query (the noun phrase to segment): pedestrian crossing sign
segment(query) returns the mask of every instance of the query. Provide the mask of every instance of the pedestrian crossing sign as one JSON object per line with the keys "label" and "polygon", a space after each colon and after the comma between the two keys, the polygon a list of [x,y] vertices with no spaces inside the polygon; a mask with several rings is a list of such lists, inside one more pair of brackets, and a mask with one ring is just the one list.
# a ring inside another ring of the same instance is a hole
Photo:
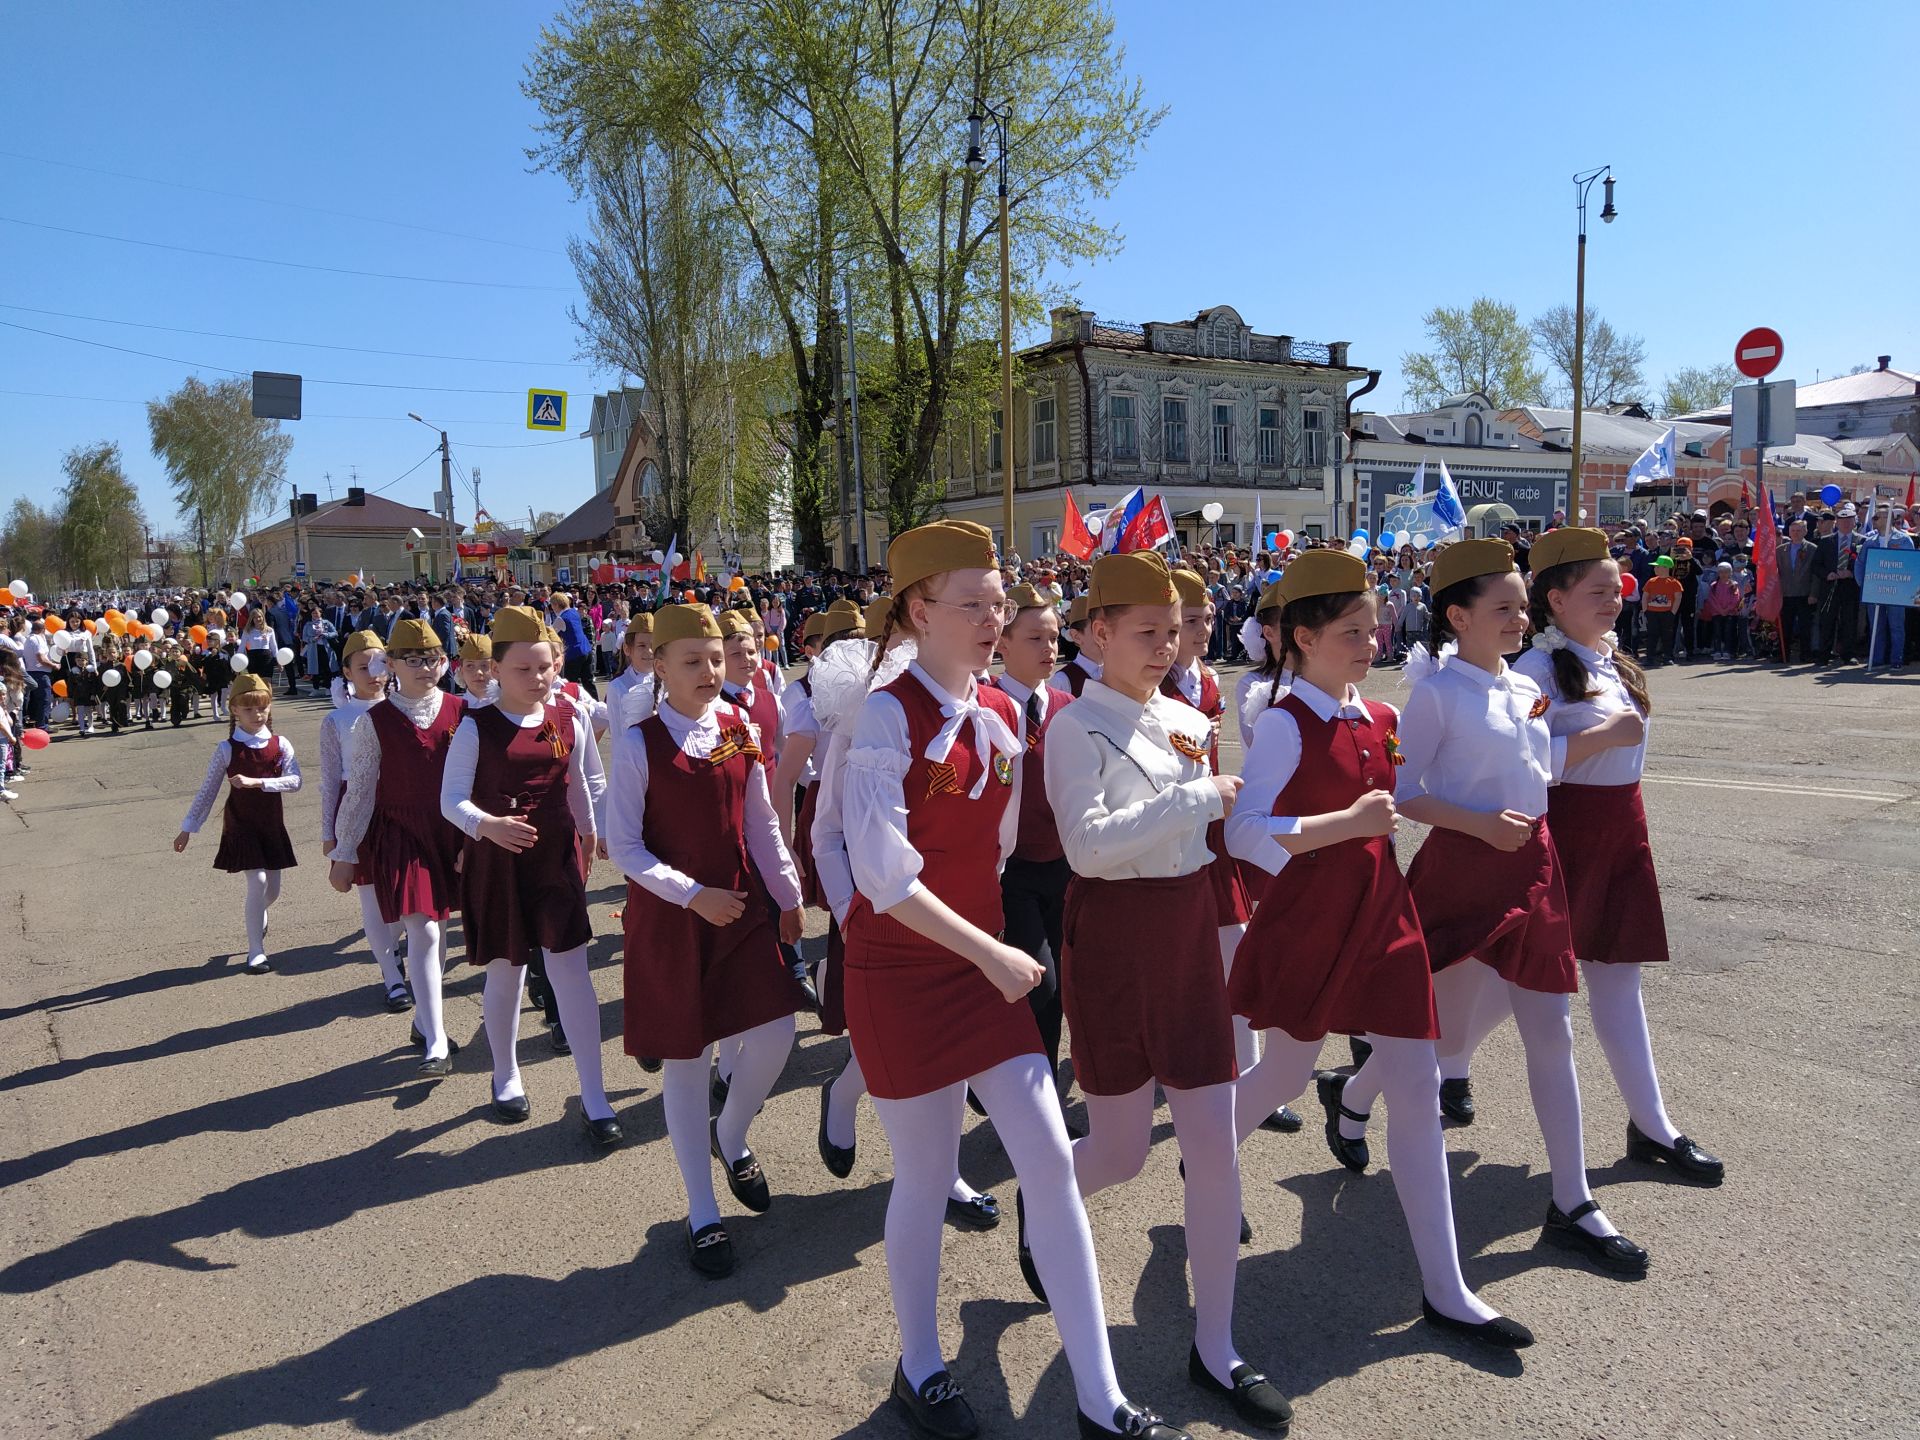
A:
{"label": "pedestrian crossing sign", "polygon": [[566,425],[567,392],[531,388],[528,392],[527,429],[565,433]]}

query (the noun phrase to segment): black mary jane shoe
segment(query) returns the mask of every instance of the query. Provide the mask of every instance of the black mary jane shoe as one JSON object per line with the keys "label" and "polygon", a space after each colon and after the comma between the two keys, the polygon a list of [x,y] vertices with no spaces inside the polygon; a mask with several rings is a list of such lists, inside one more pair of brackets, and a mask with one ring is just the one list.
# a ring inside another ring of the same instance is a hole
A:
{"label": "black mary jane shoe", "polygon": [[1020,1271],[1030,1290],[1039,1303],[1050,1308],[1050,1304],[1036,1267],[1027,1239],[1027,1230],[1023,1191],[1017,1191],[1016,1196],[1018,1258]]}
{"label": "black mary jane shoe", "polygon": [[618,1118],[613,1116],[597,1119],[586,1117],[583,1111],[583,1123],[592,1143],[597,1149],[606,1150],[617,1148],[624,1142],[625,1132]]}
{"label": "black mary jane shoe", "polygon": [[397,982],[385,989],[385,1007],[389,1013],[405,1013],[413,1008],[414,1000],[409,987],[403,982]]}
{"label": "black mary jane shoe", "polygon": [[1724,1163],[1682,1134],[1672,1145],[1665,1145],[1649,1138],[1630,1120],[1627,1127],[1627,1155],[1630,1160],[1652,1163],[1663,1163],[1684,1179],[1705,1187],[1719,1186],[1724,1180]]}
{"label": "black mary jane shoe", "polygon": [[977,1194],[972,1200],[962,1201],[949,1196],[946,1205],[946,1217],[948,1221],[962,1228],[979,1231],[990,1230],[997,1227],[1001,1219],[1000,1207],[994,1195],[982,1192]]}
{"label": "black mary jane shoe", "polygon": [[1261,1128],[1281,1133],[1297,1133],[1303,1129],[1304,1122],[1301,1116],[1288,1105],[1282,1105],[1261,1121]]}
{"label": "black mary jane shoe", "polygon": [[1128,1437],[1140,1437],[1144,1440],[1192,1440],[1189,1432],[1168,1422],[1152,1411],[1125,1401],[1114,1412],[1112,1424],[1104,1427],[1081,1412],[1076,1412],[1079,1433],[1083,1440],[1103,1440],[1115,1434]]}
{"label": "black mary jane shoe", "polygon": [[828,1132],[828,1119],[832,1087],[832,1082],[821,1087],[820,1119],[817,1135],[817,1145],[821,1160],[830,1173],[840,1179],[847,1179],[855,1163],[857,1146],[839,1147],[830,1140]]}
{"label": "black mary jane shoe", "polygon": [[916,1389],[907,1381],[902,1368],[897,1364],[891,1392],[893,1401],[901,1410],[915,1433],[930,1440],[970,1440],[979,1434],[979,1425],[961,1387],[945,1369],[937,1371]]}
{"label": "black mary jane shoe", "polygon": [[448,1076],[452,1073],[452,1051],[441,1057],[427,1057],[420,1060],[416,1068],[416,1074],[423,1078],[440,1078]]}
{"label": "black mary jane shoe", "polygon": [[1473,1125],[1477,1113],[1470,1078],[1463,1077],[1458,1079],[1442,1079],[1439,1088],[1439,1102],[1443,1115],[1462,1125]]}
{"label": "black mary jane shoe", "polygon": [[1506,1350],[1523,1349],[1535,1344],[1535,1338],[1527,1327],[1505,1316],[1497,1316],[1485,1322],[1473,1322],[1457,1319],[1438,1311],[1423,1293],[1422,1312],[1425,1320],[1434,1327],[1460,1335],[1492,1348]]}
{"label": "black mary jane shoe", "polygon": [[1343,1117],[1363,1124],[1370,1119],[1370,1113],[1354,1112],[1343,1104],[1344,1086],[1349,1077],[1337,1072],[1322,1072],[1316,1079],[1316,1088],[1321,1103],[1326,1112],[1325,1134],[1330,1151],[1342,1166],[1355,1173],[1364,1173],[1370,1164],[1370,1148],[1366,1138],[1350,1139],[1340,1132],[1340,1121]]}
{"label": "black mary jane shoe", "polygon": [[558,1055],[572,1055],[572,1047],[560,1022],[556,1021],[549,1028],[549,1039],[552,1050]]}
{"label": "black mary jane shoe", "polygon": [[743,1207],[755,1213],[765,1213],[771,1206],[771,1194],[759,1161],[750,1148],[743,1159],[736,1161],[729,1160],[723,1153],[718,1141],[716,1117],[710,1123],[710,1149],[714,1157],[722,1163],[730,1192]]}
{"label": "black mary jane shoe", "polygon": [[652,1057],[638,1057],[638,1063],[643,1072],[652,1074],[659,1073],[663,1067],[663,1062],[660,1058]]}
{"label": "black mary jane shoe", "polygon": [[817,1016],[822,1012],[822,1002],[816,984],[803,967],[794,973],[794,978],[809,1012]]}
{"label": "black mary jane shoe", "polygon": [[1243,1422],[1260,1429],[1285,1432],[1293,1420],[1293,1408],[1288,1400],[1267,1377],[1244,1362],[1231,1370],[1231,1384],[1223,1384],[1208,1370],[1195,1348],[1189,1356],[1189,1376],[1191,1381],[1205,1392],[1227,1400]]}
{"label": "black mary jane shoe", "polygon": [[687,1233],[690,1259],[694,1269],[708,1279],[722,1278],[731,1274],[735,1266],[735,1256],[729,1235],[722,1224],[715,1222],[696,1232],[689,1227]]}
{"label": "black mary jane shoe", "polygon": [[1620,1234],[1599,1236],[1580,1227],[1579,1220],[1599,1210],[1598,1202],[1591,1199],[1564,1214],[1552,1201],[1542,1234],[1543,1241],[1582,1253],[1608,1272],[1631,1277],[1644,1276],[1648,1270],[1649,1256],[1646,1250]]}
{"label": "black mary jane shoe", "polygon": [[498,1119],[505,1123],[516,1124],[526,1121],[530,1114],[530,1102],[525,1095],[505,1099],[494,1097],[491,1103],[491,1112]]}
{"label": "black mary jane shoe", "polygon": [[269,973],[272,968],[267,956],[259,955],[250,958],[244,965],[245,972],[251,975],[263,975]]}
{"label": "black mary jane shoe", "polygon": [[1369,1041],[1357,1036],[1349,1036],[1349,1045],[1352,1064],[1356,1070],[1365,1064],[1372,1052],[1373,1048]]}

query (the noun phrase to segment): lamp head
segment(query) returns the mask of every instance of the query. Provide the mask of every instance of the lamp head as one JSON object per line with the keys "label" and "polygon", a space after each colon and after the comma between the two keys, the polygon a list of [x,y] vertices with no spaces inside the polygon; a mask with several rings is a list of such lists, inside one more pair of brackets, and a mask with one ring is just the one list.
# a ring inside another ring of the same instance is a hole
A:
{"label": "lamp head", "polygon": [[1617,211],[1613,201],[1615,178],[1609,173],[1604,180],[1604,202],[1600,218],[1605,223],[1610,223],[1617,217]]}
{"label": "lamp head", "polygon": [[965,159],[966,167],[975,174],[982,172],[986,166],[983,143],[984,118],[978,101],[968,115],[968,146]]}

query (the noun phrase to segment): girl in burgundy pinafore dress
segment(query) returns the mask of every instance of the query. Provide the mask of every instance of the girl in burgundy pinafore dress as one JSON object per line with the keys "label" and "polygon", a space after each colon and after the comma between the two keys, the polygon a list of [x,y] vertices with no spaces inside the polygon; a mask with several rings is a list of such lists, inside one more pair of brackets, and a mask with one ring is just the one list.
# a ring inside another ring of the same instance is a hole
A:
{"label": "girl in burgundy pinafore dress", "polygon": [[[319,738],[321,773],[321,829],[324,855],[331,860],[337,848],[339,815],[347,790],[352,728],[371,706],[385,697],[388,681],[385,645],[374,631],[362,630],[349,633],[342,646],[340,675],[335,679],[334,708],[322,718]],[[361,912],[363,933],[380,972],[385,1006],[390,1013],[403,1013],[413,1008],[412,994],[400,961],[397,928],[382,916],[369,871],[363,860],[355,864],[345,890],[355,894]],[[341,883],[329,868],[329,884],[341,891]]]}
{"label": "girl in burgundy pinafore dress", "polygon": [[[1400,752],[1394,708],[1361,699],[1355,687],[1372,665],[1376,603],[1363,562],[1331,549],[1299,558],[1278,581],[1280,658],[1295,672],[1289,692],[1258,717],[1243,769],[1245,785],[1226,831],[1232,853],[1270,874],[1229,985],[1234,1008],[1264,1032],[1264,1057],[1239,1082],[1250,1111],[1303,1091],[1329,1031],[1369,1037],[1372,1065],[1389,1100],[1392,1173],[1420,1270],[1424,1311],[1430,1321],[1499,1349],[1530,1345],[1531,1334],[1476,1298],[1459,1267],[1444,1143],[1435,1098],[1437,1025],[1427,951],[1413,897],[1394,856],[1394,784]],[[1342,1075],[1327,1073],[1320,1080],[1328,1144],[1342,1164],[1358,1172],[1370,1163],[1365,1141],[1340,1134]]]}
{"label": "girl in burgundy pinafore dress", "polygon": [[229,785],[214,868],[246,876],[245,924],[248,944],[246,967],[250,973],[264,973],[270,968],[265,949],[270,907],[280,892],[280,871],[297,863],[284,823],[282,795],[299,790],[303,779],[290,741],[271,732],[271,687],[259,677],[248,674],[234,680],[228,698],[231,715],[229,739],[219,743],[173,847],[181,854],[207,818],[223,781]]}

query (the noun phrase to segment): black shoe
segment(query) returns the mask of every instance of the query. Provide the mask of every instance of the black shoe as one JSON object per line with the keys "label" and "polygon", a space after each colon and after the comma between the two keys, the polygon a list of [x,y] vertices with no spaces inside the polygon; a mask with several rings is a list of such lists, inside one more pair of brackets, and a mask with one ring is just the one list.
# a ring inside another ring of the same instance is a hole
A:
{"label": "black shoe", "polygon": [[601,1119],[588,1118],[583,1113],[583,1122],[594,1146],[600,1149],[618,1148],[625,1140],[624,1130],[618,1118],[611,1116]]}
{"label": "black shoe", "polygon": [[824,1165],[836,1178],[843,1179],[848,1177],[855,1162],[857,1146],[839,1147],[829,1140],[827,1121],[830,1105],[832,1082],[821,1087],[821,1103],[817,1142],[819,1153]]}
{"label": "black shoe", "polygon": [[655,1057],[638,1057],[638,1064],[645,1073],[659,1073],[663,1067],[662,1059]]}
{"label": "black shoe", "polygon": [[770,1191],[757,1158],[750,1149],[745,1157],[738,1161],[730,1161],[723,1154],[718,1142],[717,1119],[710,1121],[710,1149],[715,1158],[720,1160],[726,1173],[728,1188],[738,1203],[754,1213],[764,1213],[770,1208],[771,1198]]}
{"label": "black shoe", "polygon": [[1103,1440],[1115,1434],[1130,1437],[1141,1437],[1145,1440],[1193,1440],[1188,1431],[1168,1423],[1154,1412],[1124,1401],[1115,1411],[1112,1426],[1102,1426],[1081,1412],[1076,1413],[1081,1440]]}
{"label": "black shoe", "polygon": [[1018,1259],[1021,1273],[1034,1297],[1045,1307],[1050,1305],[1036,1267],[1027,1240],[1024,1194],[1023,1190],[1016,1193]]}
{"label": "black shoe", "polygon": [[495,1117],[506,1123],[516,1124],[526,1121],[530,1114],[530,1103],[525,1095],[508,1099],[494,1098],[491,1103],[491,1111]]}
{"label": "black shoe", "polygon": [[916,1391],[906,1380],[903,1369],[897,1365],[892,1385],[892,1399],[904,1414],[914,1432],[931,1440],[970,1440],[979,1433],[979,1425],[960,1387],[945,1368],[935,1372]]}
{"label": "black shoe", "polygon": [[417,1064],[416,1073],[421,1078],[440,1078],[452,1074],[452,1056],[451,1051],[448,1055],[436,1058],[424,1058]]}
{"label": "black shoe", "polygon": [[997,1200],[991,1194],[979,1193],[971,1201],[962,1201],[949,1197],[946,1203],[946,1219],[962,1228],[980,1231],[993,1229],[1000,1223],[1001,1215]]}
{"label": "black shoe", "polygon": [[255,975],[262,975],[270,972],[272,968],[267,956],[261,955],[250,958],[246,963],[244,967],[247,973]]}
{"label": "black shoe", "polygon": [[1678,1136],[1671,1146],[1651,1140],[1630,1119],[1627,1129],[1627,1154],[1629,1159],[1652,1163],[1664,1163],[1684,1178],[1702,1186],[1719,1186],[1724,1180],[1724,1163],[1684,1136]]}
{"label": "black shoe", "polygon": [[552,1049],[557,1055],[572,1055],[572,1047],[565,1034],[563,1027],[558,1021],[549,1027],[549,1038]]}
{"label": "black shoe", "polygon": [[730,1090],[730,1081],[716,1070],[710,1083],[710,1093],[712,1101],[715,1107],[724,1107]]}
{"label": "black shoe", "polygon": [[801,991],[807,1010],[818,1016],[822,1009],[822,1002],[816,984],[803,968],[795,973],[795,979]]}
{"label": "black shoe", "polygon": [[1356,1070],[1365,1064],[1372,1052],[1373,1048],[1369,1042],[1357,1036],[1349,1036],[1349,1043],[1350,1053],[1353,1065]]}
{"label": "black shoe", "polygon": [[1370,1149],[1366,1138],[1350,1139],[1341,1134],[1339,1121],[1343,1117],[1364,1123],[1370,1119],[1370,1115],[1351,1111],[1342,1102],[1347,1076],[1336,1072],[1321,1072],[1316,1078],[1316,1087],[1320,1101],[1326,1112],[1325,1134],[1330,1151],[1342,1166],[1356,1173],[1364,1173],[1370,1163]]}
{"label": "black shoe", "polygon": [[1302,1130],[1304,1125],[1302,1117],[1288,1105],[1282,1105],[1261,1121],[1261,1128],[1283,1133],[1296,1133]]}
{"label": "black shoe", "polygon": [[1440,1107],[1444,1115],[1463,1125],[1472,1125],[1477,1114],[1469,1077],[1457,1079],[1442,1079],[1439,1088]]}
{"label": "black shoe", "polygon": [[414,1002],[408,986],[401,981],[385,988],[385,1006],[389,1013],[405,1013],[413,1008]]}
{"label": "black shoe", "polygon": [[1246,1363],[1235,1366],[1231,1374],[1231,1384],[1222,1384],[1207,1368],[1195,1348],[1189,1352],[1189,1376],[1192,1382],[1208,1393],[1228,1399],[1241,1420],[1260,1429],[1286,1431],[1293,1419],[1293,1409],[1286,1397],[1263,1375]]}
{"label": "black shoe", "polygon": [[687,1234],[691,1263],[697,1272],[709,1279],[723,1278],[733,1272],[735,1260],[730,1238],[722,1224],[714,1223],[694,1233],[689,1227]]}
{"label": "black shoe", "polygon": [[1422,1301],[1423,1316],[1430,1325],[1468,1337],[1492,1348],[1511,1350],[1527,1348],[1535,1343],[1533,1334],[1527,1327],[1505,1316],[1499,1316],[1484,1322],[1471,1322],[1458,1319],[1439,1312],[1423,1294]]}
{"label": "black shoe", "polygon": [[1582,1218],[1599,1210],[1597,1202],[1591,1199],[1565,1214],[1552,1202],[1542,1235],[1544,1241],[1583,1253],[1604,1269],[1621,1275],[1640,1276],[1647,1272],[1649,1261],[1648,1252],[1622,1235],[1598,1236],[1580,1227],[1577,1222]]}

